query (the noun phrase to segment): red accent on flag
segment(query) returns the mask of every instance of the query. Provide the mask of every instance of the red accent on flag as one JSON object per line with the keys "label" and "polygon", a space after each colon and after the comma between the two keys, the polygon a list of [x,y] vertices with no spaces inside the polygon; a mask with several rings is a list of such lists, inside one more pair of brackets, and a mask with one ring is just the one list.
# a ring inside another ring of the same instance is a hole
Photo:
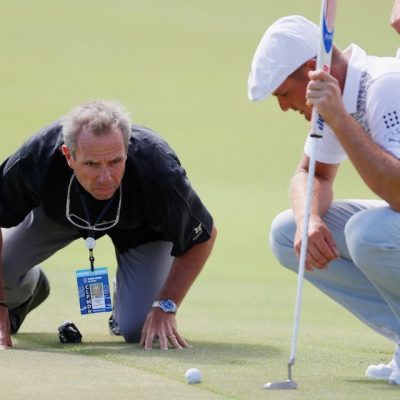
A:
{"label": "red accent on flag", "polygon": [[328,27],[329,32],[332,32],[334,27],[334,20],[335,14],[336,0],[327,0],[325,1],[324,18],[326,23],[327,29]]}

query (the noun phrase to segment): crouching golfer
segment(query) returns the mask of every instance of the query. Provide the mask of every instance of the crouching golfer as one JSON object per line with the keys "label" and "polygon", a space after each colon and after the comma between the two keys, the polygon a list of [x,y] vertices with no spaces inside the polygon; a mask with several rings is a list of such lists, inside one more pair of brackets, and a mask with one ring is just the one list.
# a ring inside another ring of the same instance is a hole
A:
{"label": "crouching golfer", "polygon": [[[273,251],[280,263],[297,272],[304,217],[306,190],[311,140],[318,140],[316,171],[314,181],[313,203],[310,216],[305,278],[377,332],[394,342],[397,349],[390,364],[369,366],[366,372],[367,376],[400,384],[400,160],[400,61],[394,58],[382,58],[369,56],[355,44],[343,51],[334,46],[332,56],[331,75],[316,68],[316,58],[319,41],[319,27],[301,16],[288,16],[280,19],[268,28],[257,49],[252,62],[248,85],[248,93],[251,100],[259,101],[272,94],[277,100],[282,111],[294,110],[310,121],[312,106],[316,107],[328,126],[322,139],[307,138],[303,156],[291,182],[291,209],[278,215],[272,223],[270,242]],[[353,200],[333,201],[333,183],[340,164],[348,156],[364,183],[383,200]]]}
{"label": "crouching golfer", "polygon": [[118,103],[107,101],[94,101],[79,106],[62,119],[42,129],[0,166],[0,224],[2,232],[0,295],[0,346],[12,346],[10,334],[17,333],[27,313],[44,301],[49,293],[49,284],[39,264],[76,239],[89,237],[96,239],[107,234],[114,244],[118,266],[116,274],[116,291],[114,295],[114,310],[109,324],[113,332],[122,335],[127,342],[140,342],[147,350],[152,348],[154,338],[159,340],[161,349],[188,347],[187,343],[177,330],[176,311],[210,254],[216,235],[213,219],[192,187],[176,155],[166,142],[149,129],[130,124],[128,114]]}

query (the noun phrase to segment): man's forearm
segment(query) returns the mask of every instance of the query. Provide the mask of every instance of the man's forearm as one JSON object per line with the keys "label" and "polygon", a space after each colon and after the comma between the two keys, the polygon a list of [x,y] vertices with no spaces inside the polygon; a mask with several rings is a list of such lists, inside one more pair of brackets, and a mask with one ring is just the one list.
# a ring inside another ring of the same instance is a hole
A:
{"label": "man's forearm", "polygon": [[400,211],[400,161],[385,150],[371,138],[349,114],[346,118],[338,119],[333,126],[336,135],[352,163],[361,177],[370,189],[384,200],[388,202],[395,211]]}
{"label": "man's forearm", "polygon": [[5,295],[4,284],[2,267],[1,258],[3,241],[1,227],[0,229],[0,302],[1,300],[5,301]]}
{"label": "man's forearm", "polygon": [[[308,175],[308,171],[304,170],[298,170],[292,179],[290,190],[290,196],[291,204],[297,226],[301,226],[303,225],[305,209],[307,184]],[[311,209],[311,216],[317,216],[321,217],[326,213],[330,206],[333,198],[332,187],[332,183],[315,175],[313,183],[313,199]]]}
{"label": "man's forearm", "polygon": [[212,229],[210,240],[194,246],[181,256],[175,258],[169,275],[166,282],[159,295],[159,299],[171,299],[178,305],[180,304],[193,283],[202,269],[210,254],[215,241],[217,232],[214,226]]}

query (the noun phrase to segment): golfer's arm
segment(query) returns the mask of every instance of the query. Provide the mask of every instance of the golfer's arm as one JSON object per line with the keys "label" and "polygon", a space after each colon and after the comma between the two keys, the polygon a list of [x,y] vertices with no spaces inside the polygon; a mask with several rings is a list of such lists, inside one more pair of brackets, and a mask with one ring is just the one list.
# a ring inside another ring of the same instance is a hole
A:
{"label": "golfer's arm", "polygon": [[[315,175],[313,185],[313,199],[311,207],[310,218],[316,217],[319,218],[323,216],[329,208],[331,204],[333,196],[333,182],[337,172],[339,165],[327,164],[317,162],[315,168]],[[297,169],[292,179],[290,189],[290,196],[291,204],[297,226],[302,226],[304,219],[304,214],[306,201],[307,181],[308,177],[309,159],[304,153],[303,156]]]}
{"label": "golfer's arm", "polygon": [[171,270],[166,282],[159,295],[159,299],[171,299],[179,306],[188,291],[202,269],[210,254],[216,238],[217,232],[215,226],[213,226],[210,239],[207,241],[196,245],[192,247],[184,254],[174,259]]}
{"label": "golfer's arm", "polygon": [[377,144],[349,114],[341,118],[333,121],[332,127],[337,137],[352,163],[363,180],[372,191],[388,203],[393,210],[400,211],[400,161]]}
{"label": "golfer's arm", "polygon": [[2,266],[1,259],[2,249],[3,241],[1,227],[0,230],[0,300],[6,300],[5,297],[4,283],[3,276]]}

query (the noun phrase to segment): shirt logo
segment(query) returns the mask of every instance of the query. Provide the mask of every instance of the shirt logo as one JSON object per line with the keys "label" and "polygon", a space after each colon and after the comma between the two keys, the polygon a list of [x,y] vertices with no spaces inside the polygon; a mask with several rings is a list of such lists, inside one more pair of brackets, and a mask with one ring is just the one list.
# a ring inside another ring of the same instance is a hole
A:
{"label": "shirt logo", "polygon": [[192,241],[194,241],[198,239],[203,232],[203,228],[201,223],[196,227],[195,227],[193,231],[194,231],[194,235],[192,239]]}
{"label": "shirt logo", "polygon": [[395,110],[394,111],[386,113],[387,114],[383,115],[383,120],[387,131],[385,135],[385,138],[387,142],[391,142],[400,143],[400,117],[399,113]]}
{"label": "shirt logo", "polygon": [[396,110],[392,111],[394,112],[390,112],[382,116],[386,127],[388,129],[393,127],[397,125],[399,125],[400,121],[399,122],[399,117]]}

